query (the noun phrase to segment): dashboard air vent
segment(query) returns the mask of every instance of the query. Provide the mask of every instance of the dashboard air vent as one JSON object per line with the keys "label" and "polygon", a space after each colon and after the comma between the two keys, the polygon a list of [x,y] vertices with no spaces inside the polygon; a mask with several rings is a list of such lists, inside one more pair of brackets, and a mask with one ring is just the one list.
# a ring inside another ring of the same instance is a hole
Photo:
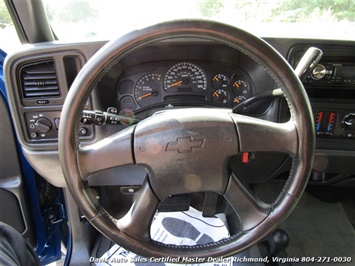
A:
{"label": "dashboard air vent", "polygon": [[54,64],[54,61],[48,61],[35,64],[25,65],[21,70],[21,76],[22,86],[24,98],[32,98],[49,97],[53,97],[60,96],[60,94],[57,77]]}

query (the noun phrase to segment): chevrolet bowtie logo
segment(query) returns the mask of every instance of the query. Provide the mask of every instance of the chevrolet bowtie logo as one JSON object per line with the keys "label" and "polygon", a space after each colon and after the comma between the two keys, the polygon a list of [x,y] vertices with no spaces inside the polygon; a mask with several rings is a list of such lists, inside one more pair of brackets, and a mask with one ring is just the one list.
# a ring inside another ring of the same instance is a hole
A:
{"label": "chevrolet bowtie logo", "polygon": [[197,148],[202,148],[204,144],[205,139],[199,138],[201,139],[195,139],[192,137],[180,137],[182,138],[177,138],[177,141],[175,142],[170,142],[167,144],[166,151],[178,151],[178,153],[185,153],[192,152]]}

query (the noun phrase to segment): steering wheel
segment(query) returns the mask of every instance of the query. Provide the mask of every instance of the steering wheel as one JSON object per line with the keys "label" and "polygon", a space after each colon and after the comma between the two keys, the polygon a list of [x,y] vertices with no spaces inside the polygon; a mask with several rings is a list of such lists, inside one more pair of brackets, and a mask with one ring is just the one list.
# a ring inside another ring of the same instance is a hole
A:
{"label": "steering wheel", "polygon": [[[66,98],[61,117],[61,123],[59,131],[59,151],[62,167],[68,188],[79,207],[88,220],[103,234],[114,242],[144,257],[206,257],[229,256],[240,252],[260,241],[286,219],[297,203],[305,188],[313,161],[315,146],[315,137],[312,114],[308,98],[301,83],[290,66],[274,49],[261,39],[237,28],[211,21],[184,20],[163,23],[130,33],[106,44],[86,63],[75,80]],[[77,132],[78,122],[86,100],[99,80],[112,66],[134,51],[153,43],[173,38],[200,38],[229,46],[249,56],[266,69],[282,89],[291,111],[291,119],[285,123],[276,123],[237,114],[215,108],[192,108],[166,111],[155,115],[91,145],[80,144]],[[164,244],[151,239],[150,226],[159,204],[168,196],[203,191],[215,191],[224,197],[237,214],[241,227],[237,234],[217,242],[192,246],[180,246]],[[292,157],[292,166],[287,182],[273,204],[267,204],[258,199],[236,175],[232,174],[228,166],[229,160],[238,153],[254,151],[275,151],[287,153]],[[87,181],[89,175],[102,170],[130,164],[144,166],[148,175],[128,213],[120,219],[115,218],[103,208]]]}

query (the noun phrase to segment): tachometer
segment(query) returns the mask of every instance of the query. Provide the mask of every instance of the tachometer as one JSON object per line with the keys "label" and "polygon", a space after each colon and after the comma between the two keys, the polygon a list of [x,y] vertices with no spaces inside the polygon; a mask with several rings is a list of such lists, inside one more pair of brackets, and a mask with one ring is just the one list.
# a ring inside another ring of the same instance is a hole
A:
{"label": "tachometer", "polygon": [[155,103],[159,101],[160,100],[156,97],[160,97],[161,75],[159,74],[148,74],[140,78],[135,87],[134,91],[134,95],[137,102],[141,107],[144,107]]}
{"label": "tachometer", "polygon": [[169,93],[172,92],[204,92],[207,87],[207,80],[206,75],[202,69],[194,64],[186,62],[182,62],[172,66],[167,72],[164,79],[164,90]]}

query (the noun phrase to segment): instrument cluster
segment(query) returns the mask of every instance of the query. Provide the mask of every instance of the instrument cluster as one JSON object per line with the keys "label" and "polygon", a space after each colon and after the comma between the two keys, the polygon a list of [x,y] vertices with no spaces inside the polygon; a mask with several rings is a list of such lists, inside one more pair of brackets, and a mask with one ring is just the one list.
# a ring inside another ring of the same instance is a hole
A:
{"label": "instrument cluster", "polygon": [[210,105],[231,108],[239,104],[254,94],[252,81],[247,73],[241,69],[236,67],[206,62],[193,62],[183,61],[170,63],[163,62],[144,65],[127,70],[121,78],[118,84],[117,98],[119,109],[128,112],[135,112],[139,110],[162,106],[201,105],[205,106]]}

